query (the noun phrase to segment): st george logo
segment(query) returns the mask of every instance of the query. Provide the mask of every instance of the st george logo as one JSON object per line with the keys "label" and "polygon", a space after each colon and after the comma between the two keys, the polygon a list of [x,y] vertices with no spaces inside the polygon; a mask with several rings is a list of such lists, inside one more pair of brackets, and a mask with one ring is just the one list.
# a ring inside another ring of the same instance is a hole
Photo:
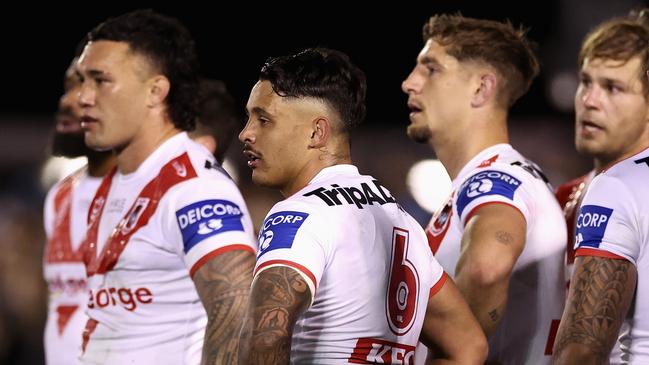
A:
{"label": "st george logo", "polygon": [[150,200],[149,198],[139,197],[136,201],[131,209],[131,211],[128,215],[121,228],[121,234],[127,234],[136,226],[139,219],[142,214],[148,205]]}
{"label": "st george logo", "polygon": [[431,233],[435,236],[438,236],[445,232],[448,227],[448,223],[450,222],[450,218],[452,213],[452,199],[449,199],[439,214],[429,228]]}
{"label": "st george logo", "polygon": [[444,237],[450,226],[451,218],[453,213],[452,206],[454,193],[449,198],[444,206],[433,218],[434,219],[430,225],[425,230],[429,246],[434,255],[438,250],[440,245]]}

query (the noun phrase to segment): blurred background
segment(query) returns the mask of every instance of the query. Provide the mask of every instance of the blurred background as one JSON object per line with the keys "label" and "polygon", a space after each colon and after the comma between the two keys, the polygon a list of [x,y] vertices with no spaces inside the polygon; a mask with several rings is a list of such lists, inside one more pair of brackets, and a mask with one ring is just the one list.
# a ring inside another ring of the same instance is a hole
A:
{"label": "blurred background", "polygon": [[[69,162],[49,161],[49,142],[53,126],[53,114],[62,91],[63,74],[73,55],[75,46],[85,33],[104,19],[141,7],[149,7],[182,20],[195,36],[204,76],[223,80],[243,111],[249,92],[266,58],[295,52],[306,47],[325,46],[345,51],[366,72],[368,80],[368,116],[365,124],[355,132],[352,156],[361,171],[376,176],[422,224],[426,224],[436,206],[448,193],[448,176],[433,162],[434,154],[428,146],[415,144],[404,133],[409,120],[405,96],[400,89],[401,81],[408,75],[423,44],[421,34],[422,24],[434,13],[459,11],[466,16],[504,20],[530,28],[529,37],[537,42],[542,71],[529,93],[516,104],[510,117],[511,142],[514,147],[539,164],[555,186],[590,170],[590,162],[576,154],[573,147],[573,98],[577,83],[576,58],[581,40],[590,28],[607,18],[648,3],[635,0],[545,0],[514,4],[502,1],[478,2],[456,1],[404,2],[386,1],[383,5],[304,1],[293,4],[262,3],[258,4],[192,4],[188,2],[171,6],[149,4],[83,3],[75,7],[59,4],[54,10],[17,4],[17,9],[3,12],[0,30],[2,41],[2,96],[0,100],[0,258],[0,364],[43,364],[42,335],[46,310],[46,290],[42,275],[42,256],[44,240],[42,225],[42,205],[46,190],[72,167]],[[241,152],[241,144],[236,140],[228,151],[226,168],[236,176],[258,227],[267,211],[280,197],[278,193],[253,186]]]}

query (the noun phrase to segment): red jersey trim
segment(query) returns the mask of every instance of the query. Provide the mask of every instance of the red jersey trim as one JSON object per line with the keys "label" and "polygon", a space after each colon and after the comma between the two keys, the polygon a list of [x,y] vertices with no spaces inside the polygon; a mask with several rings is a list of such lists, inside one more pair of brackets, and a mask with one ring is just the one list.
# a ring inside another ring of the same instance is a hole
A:
{"label": "red jersey trim", "polygon": [[[313,283],[315,288],[317,288],[317,281],[315,277],[312,272],[305,267],[301,265],[291,261],[285,260],[272,260],[265,262],[260,265],[256,268],[253,276],[256,276],[262,269],[272,265],[276,265],[287,266],[295,269],[306,275]],[[316,294],[312,292],[313,296]]]}
{"label": "red jersey trim", "polygon": [[110,271],[116,264],[121,254],[132,237],[141,227],[146,226],[156,211],[159,203],[166,192],[177,184],[198,176],[191,163],[188,153],[184,152],[177,157],[167,162],[160,170],[157,176],[148,182],[136,198],[130,208],[107,239],[101,252],[97,257],[97,244],[99,224],[116,170],[116,167],[105,177],[97,191],[90,206],[88,218],[89,224],[85,240],[82,244],[84,248],[84,260],[88,277]]}
{"label": "red jersey trim", "polygon": [[463,223],[463,226],[468,222],[471,217],[476,213],[478,209],[484,206],[492,204],[501,204],[509,206],[517,210],[521,215],[525,221],[527,221],[524,215],[520,209],[514,205],[510,203],[499,201],[491,201],[483,203],[482,203],[473,208],[467,215],[466,218]]}
{"label": "red jersey trim", "polygon": [[71,216],[73,208],[72,203],[72,195],[85,170],[85,167],[65,178],[60,184],[54,196],[52,203],[53,215],[52,234],[47,239],[45,259],[45,263],[83,263],[83,257],[82,244],[74,251],[71,238]]}
{"label": "red jersey trim", "polygon": [[576,257],[583,256],[590,256],[606,258],[613,259],[617,259],[628,260],[627,258],[615,254],[610,252],[598,249],[588,248],[577,248],[575,255]]}
{"label": "red jersey trim", "polygon": [[231,244],[214,250],[205,255],[200,259],[191,267],[190,272],[190,277],[193,278],[194,274],[205,264],[213,258],[218,256],[227,252],[235,251],[239,250],[251,252],[254,256],[255,252],[253,248],[248,245],[240,244]]}
{"label": "red jersey trim", "polygon": [[440,291],[443,286],[446,282],[448,278],[447,272],[443,272],[442,275],[435,285],[431,288],[429,294],[429,298],[431,298]]}
{"label": "red jersey trim", "polygon": [[95,319],[89,318],[87,322],[84,330],[82,334],[82,340],[83,338],[82,347],[82,353],[85,353],[86,348],[92,334],[95,330],[99,322]]}

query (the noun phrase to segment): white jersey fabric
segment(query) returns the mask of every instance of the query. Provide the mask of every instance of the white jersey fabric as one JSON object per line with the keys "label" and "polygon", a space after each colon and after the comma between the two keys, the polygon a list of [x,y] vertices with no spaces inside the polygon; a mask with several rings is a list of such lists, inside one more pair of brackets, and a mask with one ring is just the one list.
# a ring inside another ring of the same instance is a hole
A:
{"label": "white jersey fabric", "polygon": [[255,278],[265,269],[276,266],[288,266],[298,271],[308,283],[313,302],[296,324],[291,345],[291,363],[298,364],[382,363],[389,364],[413,364],[414,350],[419,338],[429,297],[441,288],[446,278],[441,266],[436,262],[427,246],[425,233],[415,220],[398,205],[387,189],[371,176],[362,176],[354,165],[335,165],[321,170],[307,186],[287,199],[276,204],[267,215],[259,235],[259,252],[255,272]]}
{"label": "white jersey fabric", "polygon": [[205,262],[219,254],[233,250],[256,251],[251,220],[243,198],[234,183],[214,161],[213,157],[205,148],[190,140],[186,133],[180,133],[165,142],[141,164],[135,172],[125,175],[114,171],[104,179],[91,205],[85,262],[89,276],[90,298],[88,304],[88,313],[91,318],[86,329],[87,344],[81,361],[90,364],[199,364],[207,317],[192,280],[193,275]]}
{"label": "white jersey fabric", "polygon": [[477,208],[487,204],[507,204],[517,209],[525,219],[527,228],[525,246],[514,267],[510,280],[507,307],[496,330],[489,339],[489,353],[488,360],[500,363],[517,365],[526,364],[535,365],[550,364],[552,347],[565,302],[564,257],[566,250],[566,227],[562,212],[540,169],[521,155],[508,144],[498,144],[481,151],[465,165],[452,183],[453,193],[446,205],[435,214],[426,230],[430,245],[436,258],[451,277],[455,277],[455,270],[460,254],[460,247],[465,225]]}
{"label": "white jersey fabric", "polygon": [[559,186],[555,191],[555,195],[562,209],[566,221],[567,233],[566,278],[566,288],[568,289],[572,275],[574,271],[575,247],[574,242],[576,227],[576,220],[581,202],[590,183],[596,174],[595,169],[578,178],[565,183]]}
{"label": "white jersey fabric", "polygon": [[49,293],[48,304],[48,313],[44,336],[46,363],[50,365],[63,365],[78,364],[81,352],[82,334],[88,318],[85,313],[85,309],[88,297],[87,290],[86,273],[80,246],[86,233],[88,209],[102,178],[89,177],[86,166],[56,184],[48,192],[44,207],[44,224],[47,240],[44,259],[44,274]]}
{"label": "white jersey fabric", "polygon": [[577,231],[575,240],[576,256],[597,256],[629,260],[637,268],[637,285],[634,299],[631,308],[623,325],[619,340],[621,355],[620,364],[649,364],[649,257],[647,257],[649,244],[649,198],[646,193],[649,179],[649,149],[620,162],[596,176],[590,185],[583,200],[577,220]]}

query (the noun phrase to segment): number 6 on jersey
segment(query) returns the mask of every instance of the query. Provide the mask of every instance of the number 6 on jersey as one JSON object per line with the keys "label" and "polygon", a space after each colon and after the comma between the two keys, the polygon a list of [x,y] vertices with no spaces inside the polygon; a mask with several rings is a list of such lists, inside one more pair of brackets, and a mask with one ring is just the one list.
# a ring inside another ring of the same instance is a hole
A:
{"label": "number 6 on jersey", "polygon": [[386,307],[388,323],[393,333],[400,336],[406,334],[410,329],[415,321],[419,291],[419,278],[415,266],[407,259],[409,239],[409,231],[400,228],[394,227],[392,235],[392,245],[391,266],[387,296]]}

